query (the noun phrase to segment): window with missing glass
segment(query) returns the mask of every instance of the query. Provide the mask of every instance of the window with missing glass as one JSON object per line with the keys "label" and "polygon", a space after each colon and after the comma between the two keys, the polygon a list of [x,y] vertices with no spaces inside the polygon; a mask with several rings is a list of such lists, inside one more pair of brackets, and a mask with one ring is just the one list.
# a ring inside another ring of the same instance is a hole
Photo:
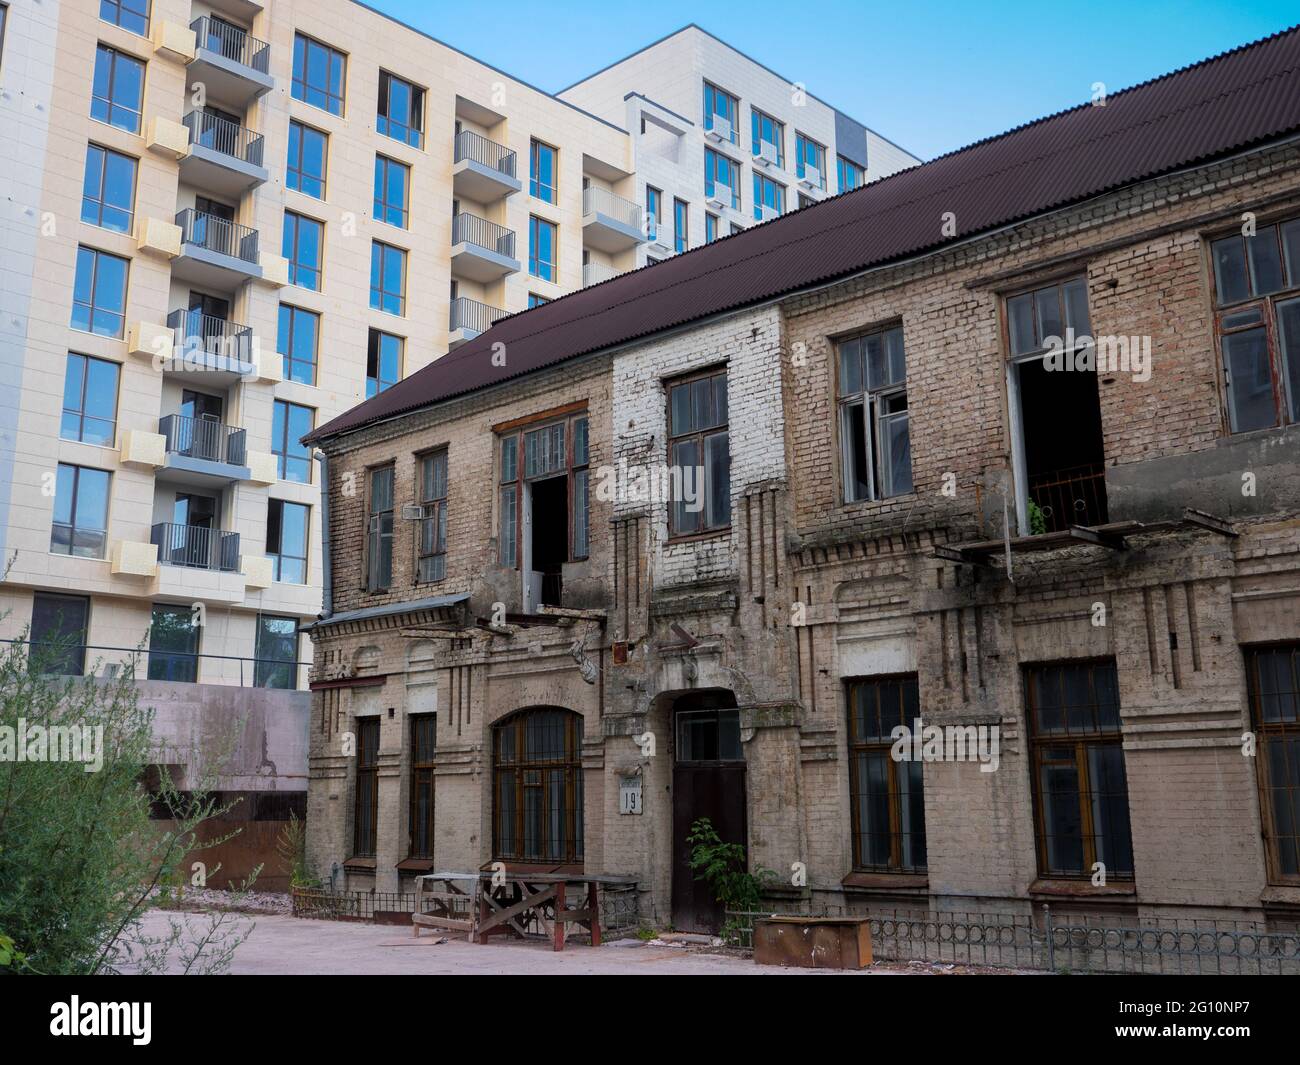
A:
{"label": "window with missing glass", "polygon": [[846,684],[851,828],[854,870],[870,872],[925,873],[927,860],[924,808],[923,762],[917,760],[903,761],[892,757],[893,730],[901,726],[912,730],[920,714],[917,676],[913,674],[849,680]]}
{"label": "window with missing glass", "polygon": [[325,199],[328,135],[292,119],[289,128],[288,157],[286,183],[287,187],[318,199]]}
{"label": "window with missing glass", "polygon": [[1064,663],[1025,667],[1023,674],[1029,729],[1039,875],[1051,878],[1091,878],[1102,863],[1108,881],[1133,879],[1133,853],[1116,668],[1113,661]]}
{"label": "window with missing glass", "polygon": [[370,470],[368,477],[366,563],[366,589],[372,593],[387,590],[392,583],[394,523],[394,469],[391,465]]}
{"label": "window with missing glass", "polygon": [[283,357],[282,371],[285,380],[314,385],[316,380],[320,318],[319,314],[305,309],[281,303],[278,312],[277,350]]}
{"label": "window with missing glass", "polygon": [[[500,477],[499,508],[499,560],[502,566],[518,567],[522,552],[522,507],[530,489],[534,498],[549,489],[556,490],[557,502],[567,505],[567,545],[562,535],[558,553],[564,561],[573,562],[589,557],[590,542],[588,416],[585,410],[574,414],[503,431],[499,435]],[[545,483],[546,488],[538,489],[538,483]]]}
{"label": "window with missing glass", "polygon": [[293,212],[285,210],[283,220],[282,255],[288,262],[289,283],[312,290],[320,290],[323,264],[324,223]]}
{"label": "window with missing glass", "polygon": [[418,535],[417,580],[421,582],[432,582],[444,579],[446,564],[448,456],[445,448],[419,457],[418,466],[418,497],[421,513]]}
{"label": "window with missing glass", "polygon": [[314,410],[310,407],[275,399],[273,408],[272,449],[277,461],[277,475],[279,479],[304,483],[311,483],[311,453],[309,447],[301,443],[301,438],[314,428]]}
{"label": "window with missing glass", "polygon": [[410,797],[408,858],[432,858],[434,842],[436,725],[436,714],[419,714],[410,717]]}
{"label": "window with missing glass", "polygon": [[111,474],[106,471],[88,467],[59,463],[57,467],[50,547],[51,553],[101,559],[105,557],[107,537],[107,523]]}
{"label": "window with missing glass", "polygon": [[322,43],[299,33],[295,35],[291,89],[294,98],[337,115],[343,115],[346,60],[344,54]]}
{"label": "window with missing glass", "polygon": [[881,499],[912,491],[910,436],[902,326],[898,326],[839,341],[837,349],[842,470],[845,502]]}
{"label": "window with missing glass", "polygon": [[1226,405],[1230,432],[1240,433],[1300,422],[1300,218],[1258,227],[1252,237],[1237,233],[1211,242],[1218,341],[1226,384]]}
{"label": "window with missing glass", "polygon": [[90,599],[86,597],[37,592],[34,596],[29,638],[31,642],[29,668],[32,672],[49,675],[79,676],[84,674],[88,637]]}
{"label": "window with missing glass", "polygon": [[726,529],[731,525],[727,376],[724,369],[709,371],[667,383],[669,463],[675,486],[681,485],[669,507],[670,533],[676,537]]}
{"label": "window with missing glass", "polygon": [[418,148],[423,146],[423,126],[425,90],[395,75],[380,71],[376,131],[381,134]]}
{"label": "window with missing glass", "polygon": [[740,145],[739,126],[739,102],[736,97],[711,83],[704,82],[704,111],[703,122],[705,131],[713,131],[724,139],[733,144]]}
{"label": "window with missing glass", "polygon": [[558,189],[558,149],[533,138],[530,143],[530,195],[547,203],[557,203]]}
{"label": "window with missing glass", "polygon": [[371,329],[368,335],[366,395],[369,399],[395,384],[401,377],[404,342],[403,338],[379,330]]}
{"label": "window with missing glass", "polygon": [[97,48],[92,84],[91,107],[91,118],[133,133],[140,133],[142,109],[145,63],[140,60],[100,43]]}
{"label": "window with missing glass", "polygon": [[99,18],[141,36],[148,36],[150,9],[150,0],[99,0]]}
{"label": "window with missing glass", "polygon": [[186,683],[197,683],[201,631],[194,612],[189,606],[153,605],[149,634],[148,675],[149,680],[164,680]]}
{"label": "window with missing glass", "polygon": [[292,689],[297,687],[299,640],[298,620],[293,617],[259,614],[256,621],[254,686],[262,688]]}
{"label": "window with missing glass", "polygon": [[1255,761],[1260,797],[1262,822],[1270,883],[1300,884],[1300,643],[1244,648],[1250,709],[1258,743]]}
{"label": "window with missing glass", "polygon": [[409,200],[410,168],[406,165],[378,154],[375,159],[373,216],[376,220],[406,230],[409,220]]}
{"label": "window with missing glass", "polygon": [[307,583],[308,543],[310,524],[310,507],[305,504],[270,498],[267,505],[267,532],[266,553],[273,563],[273,580],[284,583],[303,584]]}
{"label": "window with missing glass", "polygon": [[531,862],[577,865],[583,862],[583,821],[582,716],[564,709],[538,708],[518,712],[493,726],[493,858],[504,861]]}
{"label": "window with missing glass", "polygon": [[60,426],[60,438],[106,447],[114,447],[120,366],[115,362],[69,352],[66,360],[62,415]]}
{"label": "window with missing glass", "polygon": [[372,245],[370,295],[370,307],[397,316],[405,315],[405,290],[407,254],[405,250],[375,240]]}
{"label": "window with missing glass", "polygon": [[378,763],[380,732],[380,720],[376,717],[356,718],[356,765],[354,785],[354,837],[352,857],[375,858],[377,843],[378,799]]}
{"label": "window with missing glass", "polygon": [[88,145],[83,182],[81,217],[83,222],[116,232],[129,233],[132,229],[137,168],[137,162],[134,158],[93,144]]}
{"label": "window with missing glass", "polygon": [[127,259],[81,245],[77,252],[70,328],[120,339],[124,333],[128,267]]}

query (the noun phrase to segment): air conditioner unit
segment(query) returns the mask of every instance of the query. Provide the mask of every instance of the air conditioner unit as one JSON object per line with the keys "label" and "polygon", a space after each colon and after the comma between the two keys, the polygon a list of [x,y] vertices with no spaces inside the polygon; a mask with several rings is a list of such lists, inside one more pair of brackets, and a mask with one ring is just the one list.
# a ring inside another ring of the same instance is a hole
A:
{"label": "air conditioner unit", "polygon": [[730,142],[732,138],[732,127],[729,119],[717,114],[713,114],[711,122],[711,128],[706,131],[706,137],[717,142]]}
{"label": "air conditioner unit", "polygon": [[779,166],[779,156],[777,146],[770,142],[760,142],[758,154],[754,157],[754,162],[765,167]]}
{"label": "air conditioner unit", "polygon": [[405,521],[417,521],[422,520],[425,516],[425,507],[420,504],[406,504],[401,507],[401,518]]}
{"label": "air conditioner unit", "polygon": [[805,165],[804,171],[804,175],[800,180],[800,184],[812,190],[819,190],[821,186],[821,176],[819,170],[813,167]]}
{"label": "air conditioner unit", "polygon": [[713,193],[707,198],[707,202],[711,205],[718,207],[729,207],[732,203],[732,194],[729,186],[715,181]]}

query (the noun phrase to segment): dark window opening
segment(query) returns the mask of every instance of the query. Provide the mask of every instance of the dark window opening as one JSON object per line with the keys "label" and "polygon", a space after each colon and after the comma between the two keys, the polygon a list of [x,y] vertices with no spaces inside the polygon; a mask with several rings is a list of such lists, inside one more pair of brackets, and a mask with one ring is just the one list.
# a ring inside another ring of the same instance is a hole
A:
{"label": "dark window opening", "polygon": [[531,579],[539,585],[534,590],[534,600],[542,605],[561,606],[562,568],[568,557],[569,530],[568,525],[568,478],[561,476],[531,483]]}
{"label": "dark window opening", "polygon": [[353,857],[374,857],[376,853],[378,802],[378,751],[380,735],[380,722],[377,717],[357,720],[357,759],[355,792]]}
{"label": "dark window opening", "polygon": [[434,853],[434,761],[436,742],[436,714],[426,714],[411,717],[411,769],[409,858],[432,858]]}

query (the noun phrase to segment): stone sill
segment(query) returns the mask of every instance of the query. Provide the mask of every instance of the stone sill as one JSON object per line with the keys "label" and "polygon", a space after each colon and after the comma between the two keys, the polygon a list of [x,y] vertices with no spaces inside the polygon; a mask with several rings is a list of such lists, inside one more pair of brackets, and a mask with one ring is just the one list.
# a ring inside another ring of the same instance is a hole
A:
{"label": "stone sill", "polygon": [[1029,884],[1028,893],[1033,896],[1080,898],[1135,897],[1137,893],[1136,883],[1132,882],[1122,882],[1100,887],[1092,885],[1088,880],[1071,880],[1039,879]]}
{"label": "stone sill", "polygon": [[841,886],[869,891],[888,892],[902,890],[921,892],[928,891],[928,874],[879,873],[851,872],[841,880]]}

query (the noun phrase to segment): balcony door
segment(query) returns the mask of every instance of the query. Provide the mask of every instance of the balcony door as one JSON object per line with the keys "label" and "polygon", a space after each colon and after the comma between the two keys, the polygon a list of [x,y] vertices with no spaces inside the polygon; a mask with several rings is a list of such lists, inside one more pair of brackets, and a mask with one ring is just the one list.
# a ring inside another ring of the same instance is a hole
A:
{"label": "balcony door", "polygon": [[221,396],[185,389],[183,393],[179,413],[183,418],[180,443],[186,446],[178,448],[184,455],[211,461],[223,461],[222,446],[223,425],[222,420],[224,402]]}
{"label": "balcony door", "polygon": [[240,116],[209,105],[202,108],[200,114],[197,143],[213,150],[227,155],[239,156],[237,137],[241,121]]}
{"label": "balcony door", "polygon": [[214,547],[218,532],[220,500],[216,497],[198,493],[178,493],[173,506],[173,535],[171,541],[172,563],[210,569],[215,558]]}
{"label": "balcony door", "polygon": [[225,336],[230,310],[229,301],[223,298],[191,290],[189,297],[189,327],[186,335],[201,337],[205,351],[219,351],[219,346]]}

